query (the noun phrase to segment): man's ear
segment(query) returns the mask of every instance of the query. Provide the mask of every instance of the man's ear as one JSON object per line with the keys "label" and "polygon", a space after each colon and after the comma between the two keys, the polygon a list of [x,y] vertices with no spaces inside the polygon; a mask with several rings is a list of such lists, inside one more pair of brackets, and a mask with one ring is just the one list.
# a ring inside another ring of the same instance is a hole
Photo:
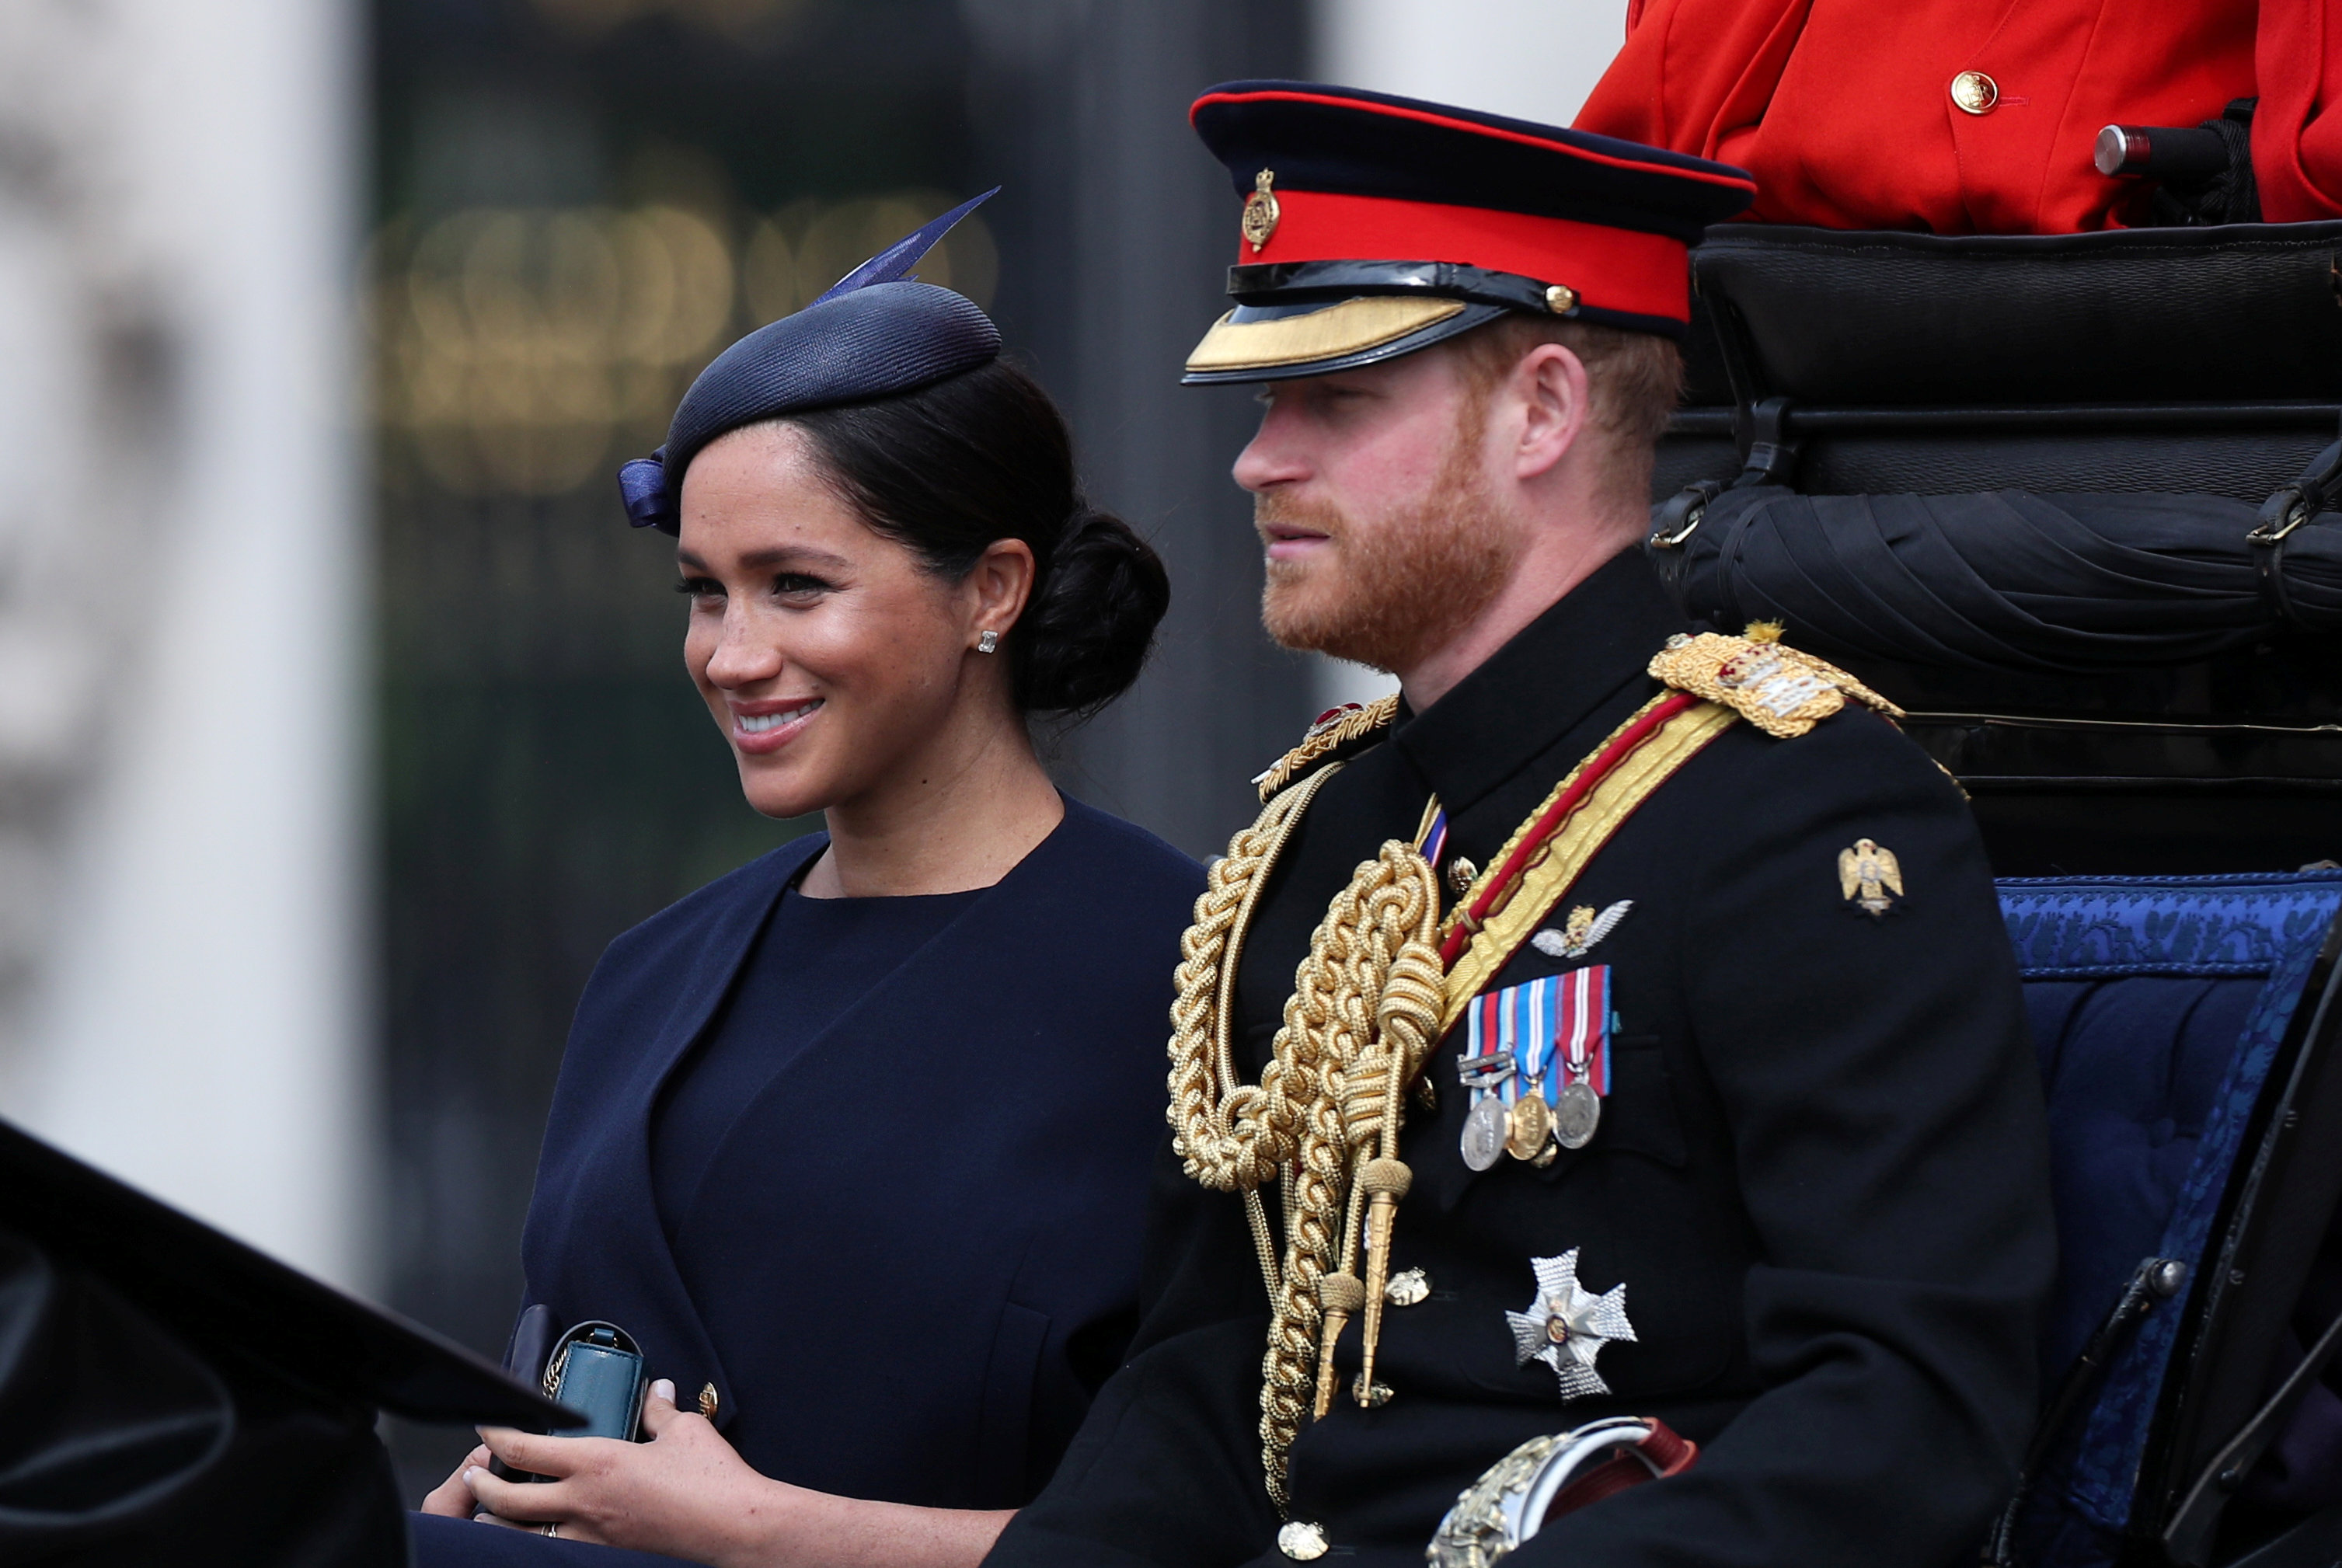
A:
{"label": "man's ear", "polygon": [[1577,442],[1590,416],[1589,378],[1583,361],[1570,349],[1559,344],[1545,343],[1529,351],[1515,366],[1508,389],[1521,403],[1520,432],[1515,459],[1516,477],[1526,482],[1549,472]]}

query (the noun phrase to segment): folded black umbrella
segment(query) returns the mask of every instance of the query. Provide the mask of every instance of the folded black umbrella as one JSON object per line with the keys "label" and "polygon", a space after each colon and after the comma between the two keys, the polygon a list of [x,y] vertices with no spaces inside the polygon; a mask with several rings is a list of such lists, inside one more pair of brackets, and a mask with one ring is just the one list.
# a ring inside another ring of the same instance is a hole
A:
{"label": "folded black umbrella", "polygon": [[[2342,519],[2291,489],[2265,507],[2205,494],[2040,494],[2013,490],[1959,494],[1804,495],[1779,486],[1728,488],[1709,501],[1681,544],[1650,552],[1690,614],[1736,630],[1747,621],[1777,620],[1814,652],[1939,666],[2077,674],[2190,661],[2259,644],[2279,631],[2342,632]],[[2273,545],[2267,534],[2304,511],[2309,514]]]}

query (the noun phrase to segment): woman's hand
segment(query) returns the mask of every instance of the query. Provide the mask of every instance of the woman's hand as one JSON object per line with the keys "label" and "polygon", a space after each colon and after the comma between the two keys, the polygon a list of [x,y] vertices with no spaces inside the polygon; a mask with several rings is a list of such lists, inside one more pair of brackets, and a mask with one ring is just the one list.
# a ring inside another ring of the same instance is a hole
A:
{"label": "woman's hand", "polygon": [[475,1467],[484,1468],[493,1455],[485,1444],[475,1448],[458,1465],[446,1481],[426,1495],[420,1507],[423,1513],[469,1519],[479,1506],[465,1481],[466,1472]]}
{"label": "woman's hand", "polygon": [[[426,1501],[425,1511],[463,1515],[483,1507],[490,1523],[530,1530],[555,1523],[559,1537],[653,1552],[727,1568],[976,1568],[1012,1513],[933,1509],[837,1497],[775,1481],[753,1471],[706,1419],[676,1409],[674,1384],[664,1379],[653,1383],[643,1411],[648,1443],[537,1436],[501,1428],[482,1429],[485,1446]],[[555,1478],[546,1483],[508,1483],[485,1469],[491,1453],[515,1469]]]}
{"label": "woman's hand", "polygon": [[[771,1535],[780,1514],[832,1501],[758,1475],[706,1419],[676,1409],[674,1384],[664,1379],[653,1383],[642,1413],[648,1443],[534,1435],[503,1428],[483,1428],[484,1450],[475,1452],[455,1479],[433,1493],[425,1511],[471,1513],[470,1507],[431,1507],[432,1501],[475,1502],[502,1523],[530,1529],[553,1523],[560,1538],[652,1551],[726,1567],[773,1561],[755,1548]],[[490,1453],[515,1470],[553,1477],[548,1483],[501,1481],[485,1467]]]}

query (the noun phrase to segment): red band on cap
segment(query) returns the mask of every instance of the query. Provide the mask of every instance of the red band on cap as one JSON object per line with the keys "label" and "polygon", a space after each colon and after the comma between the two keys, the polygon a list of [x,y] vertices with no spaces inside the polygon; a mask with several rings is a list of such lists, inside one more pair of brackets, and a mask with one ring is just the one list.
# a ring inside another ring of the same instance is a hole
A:
{"label": "red band on cap", "polygon": [[1673,237],[1585,223],[1474,207],[1280,188],[1278,222],[1266,245],[1256,253],[1240,239],[1238,264],[1268,264],[1336,260],[1446,262],[1516,275],[1576,289],[1583,305],[1687,323],[1689,317],[1686,246]]}

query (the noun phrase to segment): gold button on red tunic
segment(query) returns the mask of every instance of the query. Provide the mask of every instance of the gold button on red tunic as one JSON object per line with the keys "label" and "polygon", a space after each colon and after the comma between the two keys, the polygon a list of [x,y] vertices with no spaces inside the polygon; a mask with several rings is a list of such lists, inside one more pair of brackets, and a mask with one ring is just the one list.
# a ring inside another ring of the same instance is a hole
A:
{"label": "gold button on red tunic", "polygon": [[1985,73],[1970,69],[1961,72],[1952,79],[1948,91],[1956,107],[1969,115],[1980,115],[1989,112],[1997,102],[1999,94],[1997,83]]}

